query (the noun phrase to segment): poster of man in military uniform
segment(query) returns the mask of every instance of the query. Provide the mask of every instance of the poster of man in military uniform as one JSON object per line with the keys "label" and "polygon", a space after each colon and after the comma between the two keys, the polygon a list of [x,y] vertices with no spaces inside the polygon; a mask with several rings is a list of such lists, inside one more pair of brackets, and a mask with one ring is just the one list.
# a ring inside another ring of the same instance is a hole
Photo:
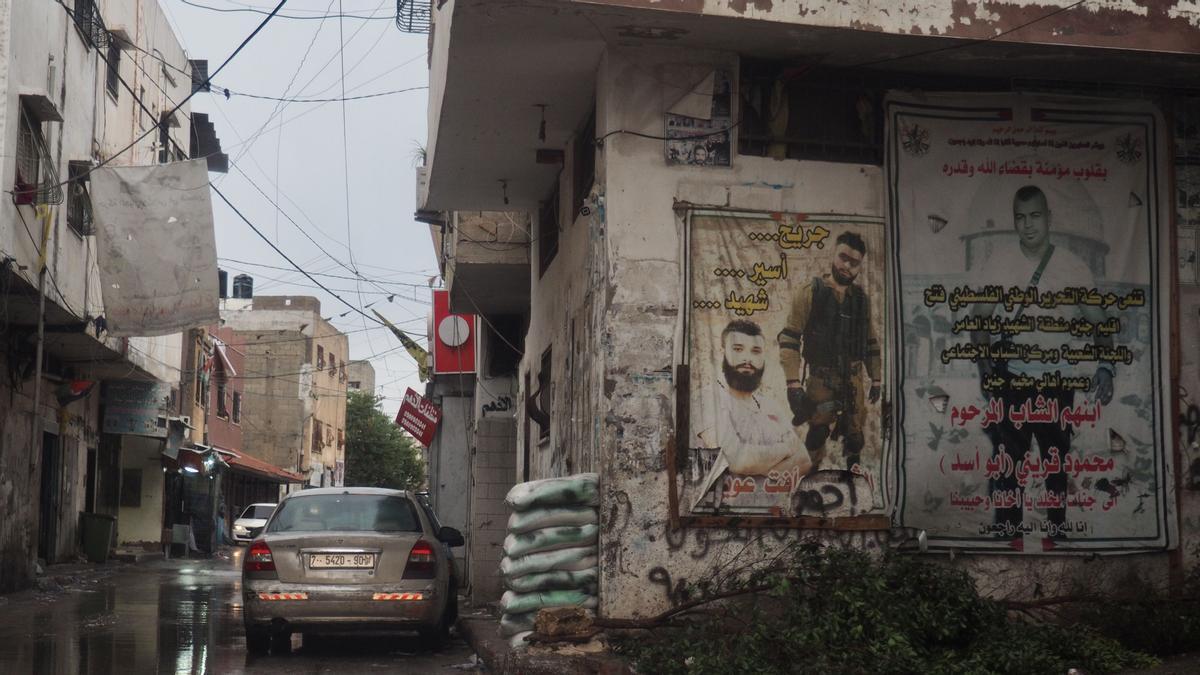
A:
{"label": "poster of man in military uniform", "polygon": [[686,462],[681,473],[681,509],[687,514],[781,517],[816,516],[831,518],[883,513],[881,404],[884,391],[881,336],[883,317],[883,220],[866,216],[696,211],[689,214],[688,302],[689,430]]}

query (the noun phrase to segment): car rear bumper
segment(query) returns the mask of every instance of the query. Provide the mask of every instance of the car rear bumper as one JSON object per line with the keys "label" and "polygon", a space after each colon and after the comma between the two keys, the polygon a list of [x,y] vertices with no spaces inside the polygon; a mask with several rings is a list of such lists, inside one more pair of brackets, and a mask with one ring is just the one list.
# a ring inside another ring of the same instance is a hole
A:
{"label": "car rear bumper", "polygon": [[[277,581],[243,579],[244,618],[247,626],[267,626],[285,624],[290,629],[318,628],[331,629],[389,628],[403,630],[437,625],[441,621],[446,599],[431,585],[321,585],[281,583]],[[417,594],[421,594],[421,599],[374,599],[376,594]],[[288,597],[304,594],[307,599],[263,599],[259,593]]]}

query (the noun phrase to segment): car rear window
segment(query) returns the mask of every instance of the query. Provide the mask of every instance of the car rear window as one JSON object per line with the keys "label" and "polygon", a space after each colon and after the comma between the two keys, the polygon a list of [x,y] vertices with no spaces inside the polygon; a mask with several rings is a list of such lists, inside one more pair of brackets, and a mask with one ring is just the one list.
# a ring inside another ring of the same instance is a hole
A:
{"label": "car rear window", "polygon": [[406,531],[421,531],[420,522],[410,502],[406,498],[380,495],[344,494],[296,496],[282,503],[268,528],[267,532],[362,531],[385,532]]}
{"label": "car rear window", "polygon": [[245,510],[241,517],[247,519],[259,519],[264,520],[269,519],[275,508],[275,505],[252,505]]}

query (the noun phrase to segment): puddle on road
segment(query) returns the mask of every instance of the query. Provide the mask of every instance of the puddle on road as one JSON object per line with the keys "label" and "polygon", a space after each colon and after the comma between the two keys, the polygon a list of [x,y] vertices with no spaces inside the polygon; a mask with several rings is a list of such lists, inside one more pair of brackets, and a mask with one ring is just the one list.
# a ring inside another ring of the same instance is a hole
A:
{"label": "puddle on road", "polygon": [[0,671],[8,672],[96,674],[118,672],[200,673],[238,671],[245,667],[244,652],[231,649],[239,642],[240,606],[236,601],[239,584],[227,571],[164,567],[115,576],[99,586],[56,594],[53,598],[35,597],[6,603],[0,621]]}
{"label": "puddle on road", "polygon": [[27,594],[0,599],[0,673],[74,674],[97,675],[113,673],[237,673],[360,672],[378,670],[413,673],[443,672],[451,664],[460,664],[473,653],[459,640],[438,654],[425,653],[416,637],[340,637],[306,642],[299,634],[293,637],[294,654],[248,658],[243,635],[240,575],[236,556],[232,561],[184,561],[127,569],[97,583],[88,583],[56,593]]}

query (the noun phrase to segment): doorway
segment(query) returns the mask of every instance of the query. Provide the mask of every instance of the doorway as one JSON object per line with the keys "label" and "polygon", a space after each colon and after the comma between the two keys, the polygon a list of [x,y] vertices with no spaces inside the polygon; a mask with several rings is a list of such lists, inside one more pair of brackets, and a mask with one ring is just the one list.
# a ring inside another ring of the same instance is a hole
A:
{"label": "doorway", "polygon": [[60,489],[62,469],[57,435],[50,433],[43,433],[42,441],[39,510],[38,547],[38,557],[50,564],[54,562],[56,556],[58,523],[60,506]]}

